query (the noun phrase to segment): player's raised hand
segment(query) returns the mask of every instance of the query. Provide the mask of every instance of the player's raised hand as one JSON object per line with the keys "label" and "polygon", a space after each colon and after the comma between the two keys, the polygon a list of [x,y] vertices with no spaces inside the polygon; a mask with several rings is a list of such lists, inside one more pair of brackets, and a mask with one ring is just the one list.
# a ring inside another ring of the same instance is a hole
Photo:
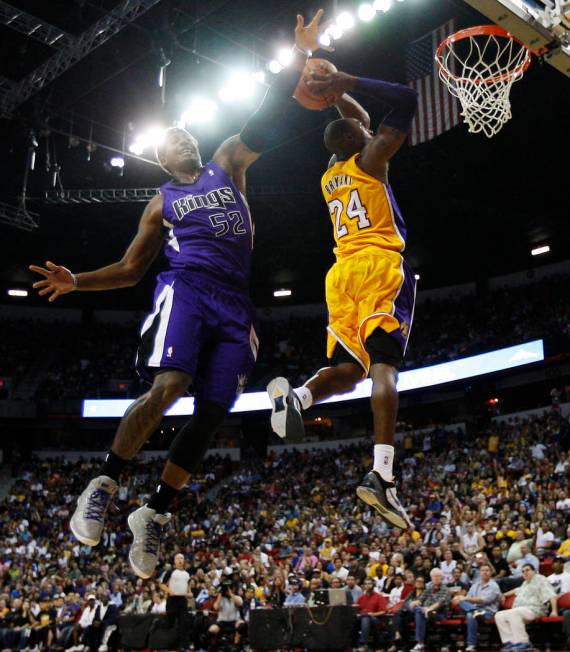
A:
{"label": "player's raised hand", "polygon": [[324,48],[319,42],[319,38],[325,31],[329,25],[330,21],[320,24],[321,19],[324,13],[324,9],[319,9],[310,23],[305,26],[303,15],[297,14],[297,21],[295,29],[295,41],[297,46],[305,51],[309,50],[314,51],[320,48],[330,50],[332,48]]}
{"label": "player's raised hand", "polygon": [[55,265],[52,261],[46,261],[46,268],[34,265],[29,266],[30,270],[43,276],[43,279],[33,284],[33,288],[38,289],[39,296],[49,295],[49,301],[52,302],[61,295],[69,293],[75,289],[74,277],[70,270],[62,266]]}
{"label": "player's raised hand", "polygon": [[325,96],[335,98],[336,102],[343,94],[352,90],[355,82],[355,77],[341,71],[322,74],[314,73],[306,82],[307,87],[312,94],[319,96]]}

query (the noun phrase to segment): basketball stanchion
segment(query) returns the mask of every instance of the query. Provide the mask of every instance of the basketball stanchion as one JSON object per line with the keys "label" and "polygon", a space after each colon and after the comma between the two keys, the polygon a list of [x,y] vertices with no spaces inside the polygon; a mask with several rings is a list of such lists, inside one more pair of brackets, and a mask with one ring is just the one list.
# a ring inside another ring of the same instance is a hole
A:
{"label": "basketball stanchion", "polygon": [[531,50],[522,42],[497,25],[482,25],[468,28],[457,32],[444,39],[437,48],[435,58],[439,68],[439,76],[451,94],[458,98],[462,107],[462,115],[470,133],[482,132],[489,138],[496,134],[512,116],[510,100],[510,91],[514,82],[521,79],[531,62]]}

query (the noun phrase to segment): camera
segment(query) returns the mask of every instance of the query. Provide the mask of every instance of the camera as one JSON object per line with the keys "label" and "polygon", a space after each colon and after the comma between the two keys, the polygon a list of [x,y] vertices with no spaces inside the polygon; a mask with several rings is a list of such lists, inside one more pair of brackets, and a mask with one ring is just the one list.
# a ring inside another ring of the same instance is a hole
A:
{"label": "camera", "polygon": [[232,588],[232,582],[230,581],[225,581],[221,583],[221,588],[220,590],[222,597],[229,597],[229,594]]}

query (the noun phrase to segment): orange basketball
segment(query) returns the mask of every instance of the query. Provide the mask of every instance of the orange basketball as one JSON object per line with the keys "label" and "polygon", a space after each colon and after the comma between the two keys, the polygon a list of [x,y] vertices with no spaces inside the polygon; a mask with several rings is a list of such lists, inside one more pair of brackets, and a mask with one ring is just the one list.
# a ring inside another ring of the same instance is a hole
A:
{"label": "orange basketball", "polygon": [[315,110],[322,110],[334,105],[334,96],[330,97],[312,94],[307,86],[307,82],[311,79],[313,74],[324,74],[333,72],[337,72],[337,68],[328,60],[316,58],[314,59],[310,58],[307,62],[301,77],[292,96],[303,106],[308,109]]}

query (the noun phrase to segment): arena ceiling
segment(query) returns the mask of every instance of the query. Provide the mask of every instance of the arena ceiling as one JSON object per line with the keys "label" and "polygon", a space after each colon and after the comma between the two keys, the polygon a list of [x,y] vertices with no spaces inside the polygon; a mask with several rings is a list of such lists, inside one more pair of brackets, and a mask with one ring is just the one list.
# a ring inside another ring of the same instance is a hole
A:
{"label": "arena ceiling", "polygon": [[[39,144],[35,171],[30,174],[28,196],[34,199],[51,188],[51,173],[46,170],[46,147],[60,166],[63,188],[156,187],[166,179],[156,166],[128,158],[122,175],[108,164],[112,153],[102,145],[120,149],[139,127],[157,122],[172,123],[194,92],[215,94],[215,84],[230,68],[259,66],[274,56],[278,45],[290,43],[296,12],[311,16],[319,4],[302,1],[163,0],[37,93],[0,122],[0,140],[3,154],[2,201],[15,205],[21,190],[29,129],[34,128]],[[491,141],[460,126],[421,146],[405,147],[392,162],[391,180],[409,229],[408,259],[421,275],[421,287],[433,287],[492,276],[566,258],[569,233],[566,193],[567,165],[555,163],[564,151],[570,105],[568,78],[535,60],[523,80],[513,87],[513,119]],[[319,179],[328,158],[321,144],[323,126],[336,115],[333,110],[312,113],[293,106],[285,122],[277,125],[276,147],[250,169],[249,184],[270,194],[253,194],[250,201],[256,222],[257,238],[253,275],[253,297],[259,305],[272,304],[272,290],[280,286],[293,287],[294,299],[304,302],[322,300],[325,273],[332,261],[332,237],[328,215],[319,191]],[[50,259],[79,271],[110,263],[120,257],[134,233],[143,204],[119,204],[53,206],[30,200],[27,207],[40,214],[39,228],[28,232],[0,224],[2,302],[8,286],[27,286],[31,281],[26,264]],[[404,0],[370,23],[360,25],[338,42],[336,51],[328,56],[339,68],[358,75],[404,81],[404,46],[454,16],[464,26],[489,22],[459,0]],[[120,3],[116,0],[64,0],[53,2],[10,0],[11,4],[72,35],[79,35]],[[0,24],[0,81],[18,82],[54,54],[53,48]],[[237,132],[256,103],[225,105],[215,124],[195,128],[206,160],[221,140]],[[151,272],[139,289],[66,297],[60,305],[144,308],[150,303]],[[172,63],[167,68],[166,102],[163,107],[157,82],[161,48]],[[544,259],[531,259],[530,246],[547,243],[553,248]],[[89,162],[85,142],[70,141],[69,134],[99,144]],[[377,123],[382,116],[380,107],[370,103],[367,107]],[[337,8],[354,8],[357,3],[348,0]],[[331,15],[335,4],[322,2]]]}

